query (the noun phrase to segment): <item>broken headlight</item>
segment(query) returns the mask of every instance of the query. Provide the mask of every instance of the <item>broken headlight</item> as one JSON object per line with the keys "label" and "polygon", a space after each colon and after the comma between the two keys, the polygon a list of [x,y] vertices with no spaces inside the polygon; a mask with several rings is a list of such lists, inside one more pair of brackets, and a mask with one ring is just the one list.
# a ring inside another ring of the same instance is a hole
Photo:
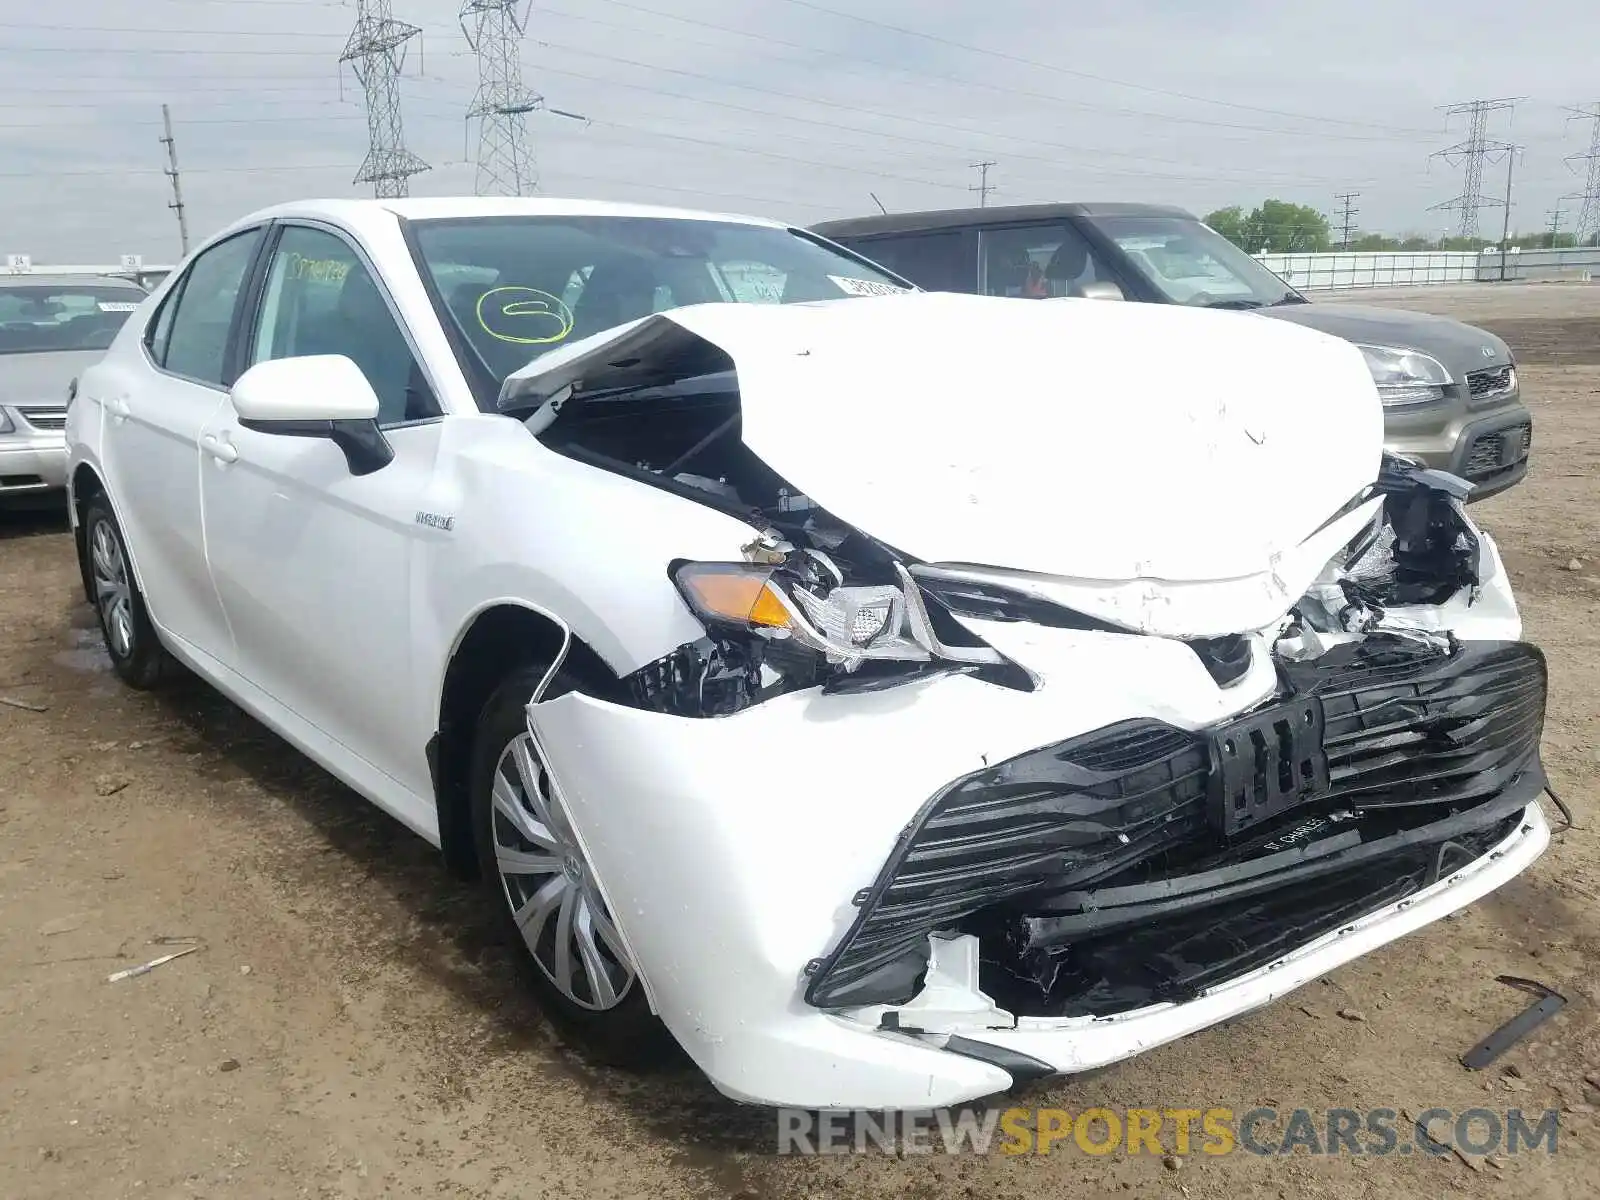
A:
{"label": "broken headlight", "polygon": [[846,586],[825,558],[804,555],[783,566],[761,564],[686,562],[674,565],[671,578],[686,602],[708,630],[745,634],[822,656],[828,664],[848,672],[869,661],[927,662],[934,657],[936,642],[915,636],[919,626],[928,623],[924,609],[920,623],[912,614],[923,605],[914,587],[890,585]]}

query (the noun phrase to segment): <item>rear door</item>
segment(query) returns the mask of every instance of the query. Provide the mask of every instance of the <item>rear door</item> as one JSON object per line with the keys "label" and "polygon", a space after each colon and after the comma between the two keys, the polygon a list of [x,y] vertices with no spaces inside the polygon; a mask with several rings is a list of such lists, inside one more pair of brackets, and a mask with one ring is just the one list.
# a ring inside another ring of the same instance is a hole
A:
{"label": "rear door", "polygon": [[833,240],[929,291],[971,293],[979,290],[977,232],[970,229],[950,229],[859,237],[837,237]]}
{"label": "rear door", "polygon": [[199,488],[199,438],[203,424],[228,401],[228,349],[263,232],[259,227],[233,235],[201,252],[168,294],[145,331],[142,358],[105,375],[95,397],[105,409],[102,456],[108,487],[130,548],[150,613],[164,632],[212,658],[227,661],[231,639],[206,563]]}

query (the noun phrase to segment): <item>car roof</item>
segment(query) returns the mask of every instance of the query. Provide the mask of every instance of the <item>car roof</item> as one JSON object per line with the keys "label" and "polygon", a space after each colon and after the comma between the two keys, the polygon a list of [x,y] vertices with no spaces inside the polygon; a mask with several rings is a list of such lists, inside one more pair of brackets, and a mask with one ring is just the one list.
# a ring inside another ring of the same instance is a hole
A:
{"label": "car roof", "polygon": [[898,213],[832,220],[810,226],[812,232],[829,237],[932,231],[955,228],[984,227],[1076,217],[1112,216],[1159,216],[1195,220],[1194,214],[1178,207],[1128,202],[1060,203],[978,207]]}
{"label": "car roof", "polygon": [[747,215],[592,200],[549,197],[490,197],[448,196],[395,199],[303,199],[258,210],[234,221],[223,233],[271,219],[306,218],[330,221],[358,232],[393,222],[395,218],[418,221],[459,218],[594,216],[672,220],[710,220],[779,229],[792,228],[783,222]]}
{"label": "car roof", "polygon": [[73,273],[55,274],[46,269],[35,268],[27,272],[16,274],[0,274],[0,289],[31,286],[101,286],[120,287],[143,293],[143,289],[134,281],[114,276]]}

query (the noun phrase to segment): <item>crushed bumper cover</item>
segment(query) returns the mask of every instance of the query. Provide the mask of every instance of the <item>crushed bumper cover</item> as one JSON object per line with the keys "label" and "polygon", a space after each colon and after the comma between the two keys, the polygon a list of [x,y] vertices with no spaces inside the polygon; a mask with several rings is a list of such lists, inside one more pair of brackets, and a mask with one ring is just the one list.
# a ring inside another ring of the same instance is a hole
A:
{"label": "crushed bumper cover", "polygon": [[[1332,927],[1299,927],[1283,945],[1258,948],[1260,966],[1243,959],[1181,1001],[1115,1002],[1103,1012],[1063,1005],[1047,1015],[1004,1014],[931,1033],[887,1026],[883,1006],[807,1003],[807,992],[849,979],[850,956],[871,948],[877,967],[902,959],[933,929],[960,926],[967,898],[931,918],[918,907],[939,899],[937,862],[915,879],[889,869],[919,830],[932,829],[931,801],[990,768],[1102,731],[1107,715],[1126,714],[1120,725],[1166,726],[1145,748],[1165,748],[1168,782],[1185,796],[1171,823],[1153,815],[1172,806],[1158,794],[1035,798],[1027,834],[994,842],[1035,878],[1021,893],[1052,907],[1009,912],[1013,932],[1027,915],[1047,920],[1082,915],[1071,893],[1127,884],[1135,863],[1114,863],[1084,826],[1068,837],[1037,828],[1085,806],[1154,837],[1166,823],[1190,830],[1188,876],[1202,871],[1203,849],[1243,845],[1215,835],[1207,780],[1180,778],[1210,734],[1271,703],[1282,682],[1264,660],[1230,688],[1219,688],[1190,649],[1169,640],[1039,630],[1030,660],[1048,679],[1096,679],[1094,689],[1063,684],[1024,694],[956,676],[849,697],[791,694],[726,718],[697,720],[641,711],[571,692],[530,709],[581,842],[656,1011],[716,1087],[737,1100],[793,1106],[890,1108],[949,1105],[1005,1091],[1021,1076],[1102,1066],[1269,1002],[1292,988],[1481,897],[1524,869],[1543,850],[1549,831],[1535,803],[1494,818],[1484,804],[1515,806],[1513,788],[1378,817],[1421,828],[1455,810],[1475,813],[1463,847],[1428,859],[1407,896],[1371,895],[1360,913],[1339,914]],[[1472,741],[1474,730],[1499,730],[1512,709],[1502,698],[1474,714],[1468,693],[1483,694],[1478,675],[1442,669],[1436,656],[1397,664],[1389,698],[1324,682],[1319,695],[1328,741],[1327,776],[1345,807],[1375,808],[1383,793],[1360,790],[1390,768],[1403,777],[1423,746],[1439,749],[1440,787],[1484,771],[1447,752],[1449,729]],[[1536,701],[1524,716],[1536,745],[1543,698],[1543,663],[1529,647],[1475,641],[1446,659],[1534,682]],[[1443,714],[1424,743],[1384,742],[1384,713],[1412,726],[1431,712]],[[1259,840],[1306,815],[1289,808],[1244,836]],[[896,908],[918,933],[888,921],[876,946],[862,932]],[[1537,757],[1512,774],[1520,789],[1537,777]],[[1119,765],[1109,751],[1089,767],[1116,777]],[[1358,762],[1340,753],[1341,731],[1354,732]],[[1061,870],[1069,850],[1082,859],[1077,876]],[[1029,838],[1051,843],[1029,861]],[[1130,885],[1154,882],[1149,866]]]}

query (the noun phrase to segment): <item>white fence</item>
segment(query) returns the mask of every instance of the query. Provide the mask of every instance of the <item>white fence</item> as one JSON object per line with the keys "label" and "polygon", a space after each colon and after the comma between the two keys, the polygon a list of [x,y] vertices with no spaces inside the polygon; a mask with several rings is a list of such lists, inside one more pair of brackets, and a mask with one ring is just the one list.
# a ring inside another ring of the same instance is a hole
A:
{"label": "white fence", "polygon": [[1497,248],[1476,253],[1440,251],[1406,252],[1341,252],[1286,254],[1263,253],[1255,257],[1291,285],[1303,290],[1346,289],[1508,280],[1541,281],[1589,281],[1600,278],[1600,247],[1577,249],[1510,249],[1503,257]]}

